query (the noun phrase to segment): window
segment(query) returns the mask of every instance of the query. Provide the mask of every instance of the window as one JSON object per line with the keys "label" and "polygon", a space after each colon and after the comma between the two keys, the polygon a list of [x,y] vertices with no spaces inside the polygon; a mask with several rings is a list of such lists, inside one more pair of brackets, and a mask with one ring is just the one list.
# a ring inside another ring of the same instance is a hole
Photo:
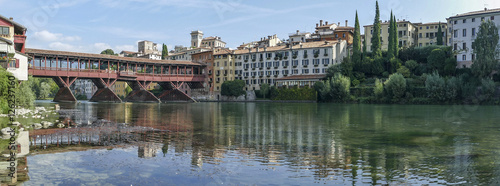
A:
{"label": "window", "polygon": [[309,64],[309,60],[305,59],[307,60],[302,60],[302,65],[304,66],[308,66]]}
{"label": "window", "polygon": [[462,60],[465,61],[466,59],[466,55],[462,55]]}
{"label": "window", "polygon": [[426,29],[429,29],[429,26],[427,26]]}
{"label": "window", "polygon": [[455,26],[457,23],[456,19],[454,22]]}
{"label": "window", "polygon": [[10,59],[8,64],[8,68],[19,68],[19,59]]}
{"label": "window", "polygon": [[294,69],[292,72],[292,74],[298,74],[298,69]]}
{"label": "window", "polygon": [[470,21],[475,22],[475,18],[471,18],[473,19]]}
{"label": "window", "polygon": [[463,19],[463,23],[466,23],[466,19]]}
{"label": "window", "polygon": [[266,67],[268,68],[272,67],[272,62],[266,62]]}
{"label": "window", "polygon": [[466,43],[463,43],[463,48],[461,49],[465,50],[467,47],[466,48]]}
{"label": "window", "polygon": [[490,20],[494,20],[495,17],[493,16],[491,16]]}
{"label": "window", "polygon": [[319,65],[319,59],[313,59],[313,65]]}
{"label": "window", "polygon": [[283,61],[282,64],[282,66],[287,67],[289,62],[290,61]]}
{"label": "window", "polygon": [[319,73],[320,71],[320,69],[313,69],[313,73]]}
{"label": "window", "polygon": [[0,27],[1,31],[0,29],[0,34],[3,35],[9,35],[9,27]]}
{"label": "window", "polygon": [[473,53],[471,56],[471,60],[475,60],[475,55]]}
{"label": "window", "polygon": [[419,33],[419,38],[422,38],[422,33]]}
{"label": "window", "polygon": [[292,60],[292,66],[298,66],[298,60]]}
{"label": "window", "polygon": [[429,38],[429,33],[426,33],[426,38]]}
{"label": "window", "polygon": [[474,36],[475,36],[475,28],[472,28],[471,35]]}
{"label": "window", "polygon": [[419,43],[419,47],[422,47],[422,43]]}
{"label": "window", "polygon": [[458,36],[458,30],[454,30],[453,33],[454,38],[457,38]]}
{"label": "window", "polygon": [[335,34],[335,38],[338,38],[338,34]]}
{"label": "window", "polygon": [[455,43],[454,46],[454,50],[457,50],[457,43]]}
{"label": "window", "polygon": [[343,38],[345,38],[345,32],[343,35]]}
{"label": "window", "polygon": [[279,67],[279,61],[275,61],[274,63],[274,67]]}
{"label": "window", "polygon": [[466,37],[467,33],[466,35],[467,32],[466,31],[468,30],[464,29],[463,30],[463,37]]}
{"label": "window", "polygon": [[219,62],[217,62],[217,67],[219,67]]}
{"label": "window", "polygon": [[485,18],[483,17],[481,17],[481,21],[484,21]]}
{"label": "window", "polygon": [[302,69],[302,74],[308,74],[309,73],[309,69]]}
{"label": "window", "polygon": [[322,64],[325,65],[329,65],[329,58],[324,58],[326,59],[322,59]]}

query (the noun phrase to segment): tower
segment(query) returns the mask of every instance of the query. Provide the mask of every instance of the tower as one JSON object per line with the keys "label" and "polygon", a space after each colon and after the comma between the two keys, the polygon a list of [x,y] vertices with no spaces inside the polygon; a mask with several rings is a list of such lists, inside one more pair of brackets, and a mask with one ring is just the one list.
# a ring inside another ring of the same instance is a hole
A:
{"label": "tower", "polygon": [[192,31],[191,34],[192,39],[191,40],[191,47],[199,48],[201,45],[201,44],[203,37],[203,32],[198,30],[196,31]]}

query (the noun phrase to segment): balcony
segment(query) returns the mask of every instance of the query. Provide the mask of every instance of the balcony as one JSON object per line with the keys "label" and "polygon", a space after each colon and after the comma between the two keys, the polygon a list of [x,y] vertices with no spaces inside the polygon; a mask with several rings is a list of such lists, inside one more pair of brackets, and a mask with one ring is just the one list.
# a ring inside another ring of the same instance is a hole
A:
{"label": "balcony", "polygon": [[14,35],[14,43],[25,43],[26,39],[26,36],[24,35]]}

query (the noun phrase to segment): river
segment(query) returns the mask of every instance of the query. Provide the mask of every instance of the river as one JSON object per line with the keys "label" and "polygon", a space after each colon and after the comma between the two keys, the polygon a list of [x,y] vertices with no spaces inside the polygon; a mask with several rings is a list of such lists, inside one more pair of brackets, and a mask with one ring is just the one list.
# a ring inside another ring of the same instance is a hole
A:
{"label": "river", "polygon": [[[500,106],[369,105],[357,104],[293,103],[172,103],[164,104],[142,103],[60,103],[61,111],[68,111],[59,119],[72,123],[70,129],[61,130],[48,138],[38,137],[36,145],[32,144],[26,162],[29,178],[25,185],[55,184],[64,185],[252,185],[309,185],[314,184],[325,185],[432,184],[500,185]],[[54,107],[55,103],[47,102],[37,102],[37,106]]]}

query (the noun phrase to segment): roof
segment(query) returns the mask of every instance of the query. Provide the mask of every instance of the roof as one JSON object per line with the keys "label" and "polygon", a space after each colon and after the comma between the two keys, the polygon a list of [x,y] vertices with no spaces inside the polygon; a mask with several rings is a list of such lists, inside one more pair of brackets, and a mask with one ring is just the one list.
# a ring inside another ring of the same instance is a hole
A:
{"label": "roof", "polygon": [[[405,21],[407,20],[403,21],[397,21],[397,23],[405,23],[414,24],[409,21]],[[388,21],[384,21],[386,22],[381,22],[381,25],[387,25],[391,23]],[[373,24],[371,25],[366,25],[362,27],[369,27],[373,26]]]}
{"label": "roof", "polygon": [[319,75],[297,75],[284,77],[276,79],[276,81],[283,80],[309,80],[318,79],[322,79],[326,77],[326,74],[321,74]]}
{"label": "roof", "polygon": [[338,27],[334,30],[338,31],[336,30],[343,31],[350,31],[354,30],[354,27],[348,27],[350,26],[346,27],[345,26],[341,27]]}
{"label": "roof", "polygon": [[430,22],[428,23],[415,23],[413,24],[419,26],[422,25],[438,25],[439,24],[446,25],[446,22]]}
{"label": "roof", "polygon": [[122,54],[122,53],[125,54],[135,54],[139,52],[126,51],[123,51],[119,53]]}
{"label": "roof", "polygon": [[46,55],[62,56],[73,57],[92,58],[110,60],[116,60],[125,62],[146,63],[163,64],[184,65],[188,65],[201,66],[201,64],[189,61],[163,60],[157,60],[142,58],[120,57],[120,56],[100,54],[82,53],[75,52],[59,51],[39,49],[35,49],[27,48],[25,53],[31,55],[35,54]]}
{"label": "roof", "polygon": [[[330,41],[324,42],[326,41],[321,41],[307,42],[295,45],[293,45],[292,49],[300,49],[300,45],[302,45],[302,49],[312,48],[331,47],[337,44],[339,42],[336,40],[332,41]],[[270,52],[284,50],[289,50],[289,48],[285,45],[282,46],[268,47],[267,47],[265,51],[266,52]],[[250,49],[246,49],[236,50],[234,52],[234,54],[240,54],[253,53],[257,52],[256,48],[252,48],[250,53],[249,50]],[[259,52],[264,52],[264,48],[259,48]]]}
{"label": "roof", "polygon": [[500,8],[494,9],[487,9],[485,8],[484,10],[476,11],[469,12],[461,14],[457,14],[456,16],[451,16],[450,19],[452,18],[456,18],[468,16],[479,15],[493,13],[500,13]]}
{"label": "roof", "polygon": [[230,54],[234,51],[232,51],[226,48],[221,48],[223,49],[214,49],[214,51],[213,55],[219,55],[226,54]]}
{"label": "roof", "polygon": [[322,26],[316,27],[317,29],[322,28],[329,28],[334,25],[337,25],[333,23],[331,24],[324,25]]}
{"label": "roof", "polygon": [[0,19],[2,19],[6,20],[10,22],[16,26],[20,27],[26,30],[27,28],[20,24],[12,20],[11,20],[8,18],[1,15],[0,14]]}

